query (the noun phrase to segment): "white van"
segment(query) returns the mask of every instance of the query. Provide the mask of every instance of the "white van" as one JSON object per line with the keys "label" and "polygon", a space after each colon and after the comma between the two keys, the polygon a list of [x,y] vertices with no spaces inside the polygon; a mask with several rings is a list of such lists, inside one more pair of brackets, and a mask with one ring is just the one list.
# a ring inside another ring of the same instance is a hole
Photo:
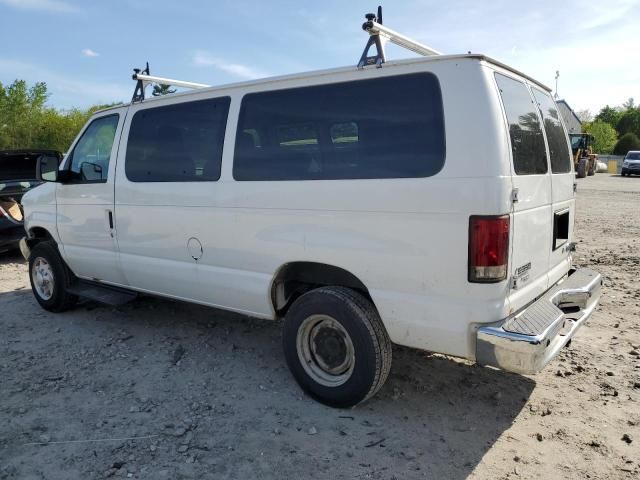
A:
{"label": "white van", "polygon": [[469,359],[488,366],[528,374],[541,370],[567,343],[597,306],[602,278],[595,271],[571,269],[575,207],[575,178],[566,131],[548,87],[484,55],[444,55],[386,63],[383,68],[345,68],[267,79],[158,97],[97,112],[79,135],[60,166],[47,160],[40,163],[41,178],[50,181],[29,192],[23,199],[28,237],[22,242],[36,299],[46,310],[61,311],[95,291],[142,292],[225,309],[264,319],[283,319],[283,347],[288,366],[303,389],[321,402],[342,408],[371,397],[383,385],[391,367],[392,343]]}

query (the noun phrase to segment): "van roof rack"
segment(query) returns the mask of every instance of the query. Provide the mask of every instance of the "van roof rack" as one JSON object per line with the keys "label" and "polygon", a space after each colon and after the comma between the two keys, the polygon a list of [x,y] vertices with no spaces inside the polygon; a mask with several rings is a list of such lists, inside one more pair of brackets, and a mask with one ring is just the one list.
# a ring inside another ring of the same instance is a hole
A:
{"label": "van roof rack", "polygon": [[[375,64],[379,69],[386,60],[384,48],[385,42],[390,41],[397,45],[407,49],[415,53],[425,56],[441,55],[440,52],[422,44],[383,25],[382,12],[382,7],[378,6],[377,14],[369,13],[365,15],[367,21],[363,23],[362,29],[370,35],[358,64],[359,69]],[[374,45],[376,46],[376,55],[372,56],[368,56],[369,49]]]}
{"label": "van roof rack", "polygon": [[[367,66],[374,65],[379,68],[387,61],[384,48],[385,43],[389,41],[420,55],[426,56],[441,55],[441,53],[383,25],[382,12],[382,7],[378,5],[377,14],[369,13],[365,15],[367,21],[363,23],[362,29],[370,35],[357,66],[360,70]],[[155,84],[193,89],[210,87],[211,85],[154,76],[150,74],[149,64],[147,61],[144,69],[135,69],[131,79],[137,81],[132,98],[132,103],[140,102],[145,99],[145,89],[148,84]],[[376,49],[376,54],[372,56],[368,55],[370,48],[375,45]]]}
{"label": "van roof rack", "polygon": [[145,89],[147,85],[154,83],[161,85],[173,86],[178,87],[195,89],[211,87],[209,85],[173,79],[154,76],[150,75],[149,63],[147,61],[145,69],[134,69],[134,74],[132,75],[132,79],[137,81],[135,89],[132,98],[132,103],[139,102],[145,99]]}

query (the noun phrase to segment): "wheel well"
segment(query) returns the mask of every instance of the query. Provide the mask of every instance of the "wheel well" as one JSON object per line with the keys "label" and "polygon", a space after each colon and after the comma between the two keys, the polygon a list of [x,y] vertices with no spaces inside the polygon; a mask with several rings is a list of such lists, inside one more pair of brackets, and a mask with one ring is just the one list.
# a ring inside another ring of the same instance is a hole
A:
{"label": "wheel well", "polygon": [[26,243],[31,247],[35,246],[38,243],[49,240],[53,240],[52,236],[45,228],[39,227],[34,227],[29,230],[29,237]]}
{"label": "wheel well", "polygon": [[278,316],[283,316],[296,298],[309,291],[322,286],[342,286],[354,289],[371,300],[369,292],[365,285],[355,275],[344,269],[327,264],[312,262],[292,262],[281,266],[273,281],[271,288],[271,299],[274,310]]}

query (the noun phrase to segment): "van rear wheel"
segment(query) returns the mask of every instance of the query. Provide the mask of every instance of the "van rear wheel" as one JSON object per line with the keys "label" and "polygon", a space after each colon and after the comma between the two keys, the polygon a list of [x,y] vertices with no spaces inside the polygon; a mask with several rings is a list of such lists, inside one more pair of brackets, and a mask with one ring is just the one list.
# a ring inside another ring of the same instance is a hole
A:
{"label": "van rear wheel", "polygon": [[57,251],[56,245],[51,241],[44,241],[36,245],[31,251],[29,259],[29,276],[33,294],[40,305],[46,310],[53,312],[62,312],[72,307],[77,302],[78,297],[69,293],[67,288],[72,279],[72,275]]}
{"label": "van rear wheel", "polygon": [[305,392],[317,400],[329,406],[341,408],[351,407],[372,397],[384,384],[389,374],[392,357],[392,344],[377,312],[372,303],[356,291],[342,287],[323,287],[308,292],[296,300],[287,313],[283,333],[283,345],[286,362],[294,377]]}

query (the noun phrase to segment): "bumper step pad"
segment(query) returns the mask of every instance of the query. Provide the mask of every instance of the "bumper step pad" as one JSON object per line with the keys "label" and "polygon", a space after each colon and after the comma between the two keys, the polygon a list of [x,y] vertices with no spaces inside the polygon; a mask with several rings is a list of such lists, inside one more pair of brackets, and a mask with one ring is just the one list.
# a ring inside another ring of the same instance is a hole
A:
{"label": "bumper step pad", "polygon": [[[503,326],[503,330],[514,333],[533,336],[541,334],[554,324],[559,328],[563,325],[558,325],[565,312],[577,309],[581,306],[576,304],[571,298],[559,297],[558,293],[562,291],[580,289],[591,282],[598,274],[588,269],[578,269],[563,282],[553,287],[521,314],[507,321]],[[575,292],[574,300],[582,300],[589,292],[585,290],[584,292]]]}
{"label": "bumper step pad", "polygon": [[596,272],[585,268],[570,272],[566,280],[552,288],[514,317],[492,324],[479,327],[477,332],[476,351],[476,361],[480,364],[499,368],[520,374],[533,374],[539,371],[554,358],[592,314],[600,300],[602,277]]}

